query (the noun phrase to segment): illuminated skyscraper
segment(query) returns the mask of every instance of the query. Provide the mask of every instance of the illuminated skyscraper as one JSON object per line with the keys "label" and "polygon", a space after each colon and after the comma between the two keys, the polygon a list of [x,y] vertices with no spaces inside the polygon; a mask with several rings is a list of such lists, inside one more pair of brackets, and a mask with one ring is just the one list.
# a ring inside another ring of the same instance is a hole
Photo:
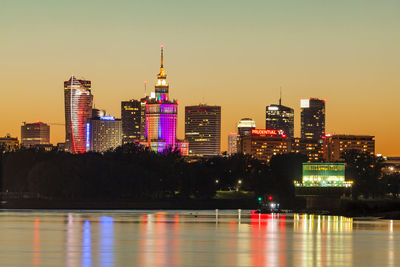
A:
{"label": "illuminated skyscraper", "polygon": [[210,106],[201,104],[194,106],[185,106],[185,137],[189,144],[189,154],[203,156],[212,156],[220,154],[221,132],[221,106]]}
{"label": "illuminated skyscraper", "polygon": [[123,143],[131,143],[140,141],[141,125],[141,101],[137,100],[132,100],[128,101],[121,101],[121,116],[123,136]]}
{"label": "illuminated skyscraper", "polygon": [[176,100],[169,100],[169,86],[166,80],[167,75],[164,71],[163,62],[163,46],[161,46],[161,61],[160,72],[157,76],[157,82],[155,86],[155,97],[148,100],[145,106],[146,108],[145,116],[146,120],[146,132],[145,139],[148,146],[150,146],[153,151],[161,152],[165,149],[172,148],[172,149],[176,148],[177,114],[177,110],[178,104]]}
{"label": "illuminated skyscraper", "polygon": [[281,105],[281,98],[278,105],[273,104],[266,107],[266,129],[283,130],[289,138],[294,138],[294,111],[292,108]]}
{"label": "illuminated skyscraper", "polygon": [[301,104],[301,138],[308,139],[321,139],[325,134],[325,100],[315,99],[317,98],[311,98],[309,99],[301,99],[300,106]]}
{"label": "illuminated skyscraper", "polygon": [[25,123],[21,126],[21,145],[25,147],[29,147],[37,145],[46,145],[50,144],[50,126],[45,123],[41,122],[31,123],[27,123],[23,122]]}
{"label": "illuminated skyscraper", "polygon": [[77,79],[73,76],[68,81],[64,81],[65,112],[65,123],[66,131],[65,150],[74,153],[82,153],[86,152],[86,121],[92,117],[92,108],[93,96],[91,93],[91,81],[87,80]]}
{"label": "illuminated skyscraper", "polygon": [[256,123],[253,119],[249,118],[244,118],[240,120],[238,124],[238,134],[239,136],[243,136],[250,135],[252,130],[256,128]]}

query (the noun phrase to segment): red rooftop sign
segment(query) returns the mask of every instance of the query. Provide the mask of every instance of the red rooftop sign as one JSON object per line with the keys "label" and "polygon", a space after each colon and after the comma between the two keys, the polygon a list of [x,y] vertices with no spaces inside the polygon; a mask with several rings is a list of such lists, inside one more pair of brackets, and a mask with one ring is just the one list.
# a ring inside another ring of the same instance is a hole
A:
{"label": "red rooftop sign", "polygon": [[286,137],[283,130],[279,130],[265,129],[252,129],[251,132],[252,135],[262,135],[279,136]]}

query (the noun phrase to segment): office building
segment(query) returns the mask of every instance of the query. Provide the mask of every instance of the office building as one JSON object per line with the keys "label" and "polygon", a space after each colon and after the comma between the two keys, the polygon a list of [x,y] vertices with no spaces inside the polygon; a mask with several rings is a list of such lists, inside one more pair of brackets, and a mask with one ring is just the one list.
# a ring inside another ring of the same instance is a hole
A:
{"label": "office building", "polygon": [[228,136],[228,152],[227,150],[228,155],[232,155],[237,153],[238,134],[235,132],[231,132]]}
{"label": "office building", "polygon": [[91,81],[87,80],[77,79],[73,75],[69,80],[64,82],[65,117],[65,127],[66,131],[65,144],[65,150],[71,153],[84,153],[86,150],[86,123],[92,116],[92,108],[93,96],[91,93]]}
{"label": "office building", "polygon": [[30,147],[40,145],[49,145],[50,143],[50,126],[45,123],[41,122],[31,123],[25,123],[25,121],[21,127],[21,146],[26,147]]}
{"label": "office building", "polygon": [[323,140],[321,139],[308,139],[296,138],[292,138],[289,140],[289,144],[290,148],[289,151],[295,153],[300,153],[308,157],[308,162],[322,162],[323,160]]}
{"label": "office building", "polygon": [[301,138],[306,139],[321,139],[325,134],[325,100],[315,99],[317,98],[311,98],[309,99],[301,99],[300,105],[301,107]]}
{"label": "office building", "polygon": [[266,129],[283,130],[287,136],[287,137],[292,138],[294,137],[294,111],[292,108],[281,105],[281,99],[278,105],[273,104],[266,107]]}
{"label": "office building", "polygon": [[289,149],[289,142],[286,136],[283,131],[267,129],[252,129],[249,135],[239,136],[238,147],[238,153],[248,154],[257,159],[262,161],[269,162],[271,158],[275,155],[288,153]]}
{"label": "office building", "polygon": [[19,143],[18,138],[14,137],[11,137],[8,133],[6,136],[2,137],[0,137],[0,149],[5,149],[3,150],[7,152],[14,151],[19,148]]}
{"label": "office building", "polygon": [[116,119],[111,116],[104,116],[102,117],[89,119],[87,123],[86,122],[87,140],[86,145],[87,151],[100,152],[104,152],[110,149],[113,149],[117,147],[122,145],[122,123],[120,119]]}
{"label": "office building", "polygon": [[139,100],[132,100],[128,101],[121,101],[121,118],[122,124],[123,140],[123,144],[130,143],[139,142],[141,135],[141,118],[142,102]]}
{"label": "office building", "polygon": [[323,152],[324,160],[330,162],[335,162],[340,160],[343,153],[348,151],[353,150],[374,155],[375,153],[375,140],[374,136],[362,135],[326,135],[323,139]]}
{"label": "office building", "polygon": [[189,154],[203,156],[211,156],[220,154],[221,136],[221,106],[212,106],[200,104],[201,105],[189,106],[185,106],[185,138],[189,144]]}
{"label": "office building", "polygon": [[252,130],[256,128],[256,122],[250,118],[244,118],[240,120],[238,124],[238,134],[239,136],[243,136],[250,135]]}

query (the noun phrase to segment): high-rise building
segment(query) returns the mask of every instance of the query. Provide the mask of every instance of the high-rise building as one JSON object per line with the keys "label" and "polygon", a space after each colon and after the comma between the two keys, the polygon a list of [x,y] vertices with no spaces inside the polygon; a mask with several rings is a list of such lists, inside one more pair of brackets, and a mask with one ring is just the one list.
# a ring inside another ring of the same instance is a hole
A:
{"label": "high-rise building", "polygon": [[281,98],[278,105],[272,104],[266,107],[266,129],[283,130],[287,136],[287,137],[292,138],[294,137],[294,111],[292,108],[281,105]]}
{"label": "high-rise building", "polygon": [[123,144],[130,143],[138,142],[140,140],[141,132],[141,109],[142,105],[141,101],[137,100],[132,100],[128,101],[121,101],[121,118],[122,124],[123,140]]}
{"label": "high-rise building", "polygon": [[189,144],[189,154],[203,156],[211,156],[220,154],[221,136],[221,106],[212,106],[201,104],[194,106],[185,106],[185,138]]}
{"label": "high-rise building", "polygon": [[154,98],[150,98],[145,105],[146,131],[145,136],[146,144],[154,151],[161,152],[168,148],[174,149],[176,148],[177,118],[178,104],[176,100],[169,100],[169,86],[166,79],[167,75],[164,71],[163,62],[163,46],[161,46],[161,62],[160,71],[157,77],[157,82],[155,86],[155,93]]}
{"label": "high-rise building", "polygon": [[269,162],[271,158],[275,155],[288,153],[289,149],[289,142],[285,135],[283,131],[268,129],[252,129],[249,135],[240,136],[239,139],[237,148],[239,153],[247,154],[259,160]]}
{"label": "high-rise building", "polygon": [[240,120],[238,124],[238,135],[241,136],[250,135],[252,130],[256,128],[256,122],[250,118],[244,118]]}
{"label": "high-rise building", "polygon": [[142,142],[146,142],[146,105],[150,98],[149,96],[145,96],[145,97],[140,99],[140,137],[140,141]]}
{"label": "high-rise building", "polygon": [[115,148],[122,145],[122,124],[120,119],[116,119],[111,116],[101,116],[103,117],[89,119],[86,124],[87,138],[86,145],[87,151],[102,152]]}
{"label": "high-rise building", "polygon": [[73,76],[68,81],[64,81],[65,118],[65,127],[66,131],[65,144],[65,150],[72,153],[84,153],[86,150],[86,123],[92,116],[92,108],[93,96],[91,93],[91,81],[87,80],[77,79]]}
{"label": "high-rise building", "polygon": [[29,147],[39,145],[49,145],[50,143],[50,126],[45,123],[41,122],[31,123],[25,123],[25,121],[21,127],[21,145],[24,147]]}
{"label": "high-rise building", "polygon": [[10,134],[8,134],[4,137],[0,137],[0,149],[4,149],[6,151],[12,151],[16,150],[19,146],[19,143],[18,138],[14,137],[11,137]]}
{"label": "high-rise building", "polygon": [[231,132],[228,136],[228,152],[227,150],[228,155],[232,155],[237,153],[237,149],[238,135],[236,132]]}
{"label": "high-rise building", "polygon": [[323,137],[323,152],[324,160],[328,162],[335,162],[340,160],[342,154],[347,151],[354,150],[361,152],[368,153],[374,156],[375,152],[375,143],[374,136],[356,135],[327,135]]}
{"label": "high-rise building", "polygon": [[314,98],[308,99],[301,99],[300,105],[301,107],[301,138],[308,139],[321,139],[325,134],[325,100],[322,100]]}

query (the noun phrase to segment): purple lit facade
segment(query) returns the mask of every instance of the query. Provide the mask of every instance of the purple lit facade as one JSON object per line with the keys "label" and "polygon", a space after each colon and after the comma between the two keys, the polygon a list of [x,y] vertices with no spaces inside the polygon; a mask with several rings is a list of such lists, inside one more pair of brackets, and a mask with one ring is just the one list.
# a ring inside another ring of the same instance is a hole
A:
{"label": "purple lit facade", "polygon": [[[153,151],[162,152],[166,149],[182,148],[182,141],[177,140],[177,114],[178,104],[176,100],[169,100],[169,86],[166,80],[167,75],[165,74],[163,64],[163,47],[161,47],[161,63],[160,72],[157,76],[157,82],[155,86],[155,97],[147,100],[145,111],[145,135],[146,145],[150,147]],[[186,144],[184,143],[183,147],[186,149]],[[183,155],[186,152],[182,151]]]}
{"label": "purple lit facade", "polygon": [[168,103],[164,102],[160,103],[150,100],[146,105],[146,139],[149,146],[154,150],[161,152],[166,148],[170,147],[174,148],[176,143],[177,119],[177,102]]}

